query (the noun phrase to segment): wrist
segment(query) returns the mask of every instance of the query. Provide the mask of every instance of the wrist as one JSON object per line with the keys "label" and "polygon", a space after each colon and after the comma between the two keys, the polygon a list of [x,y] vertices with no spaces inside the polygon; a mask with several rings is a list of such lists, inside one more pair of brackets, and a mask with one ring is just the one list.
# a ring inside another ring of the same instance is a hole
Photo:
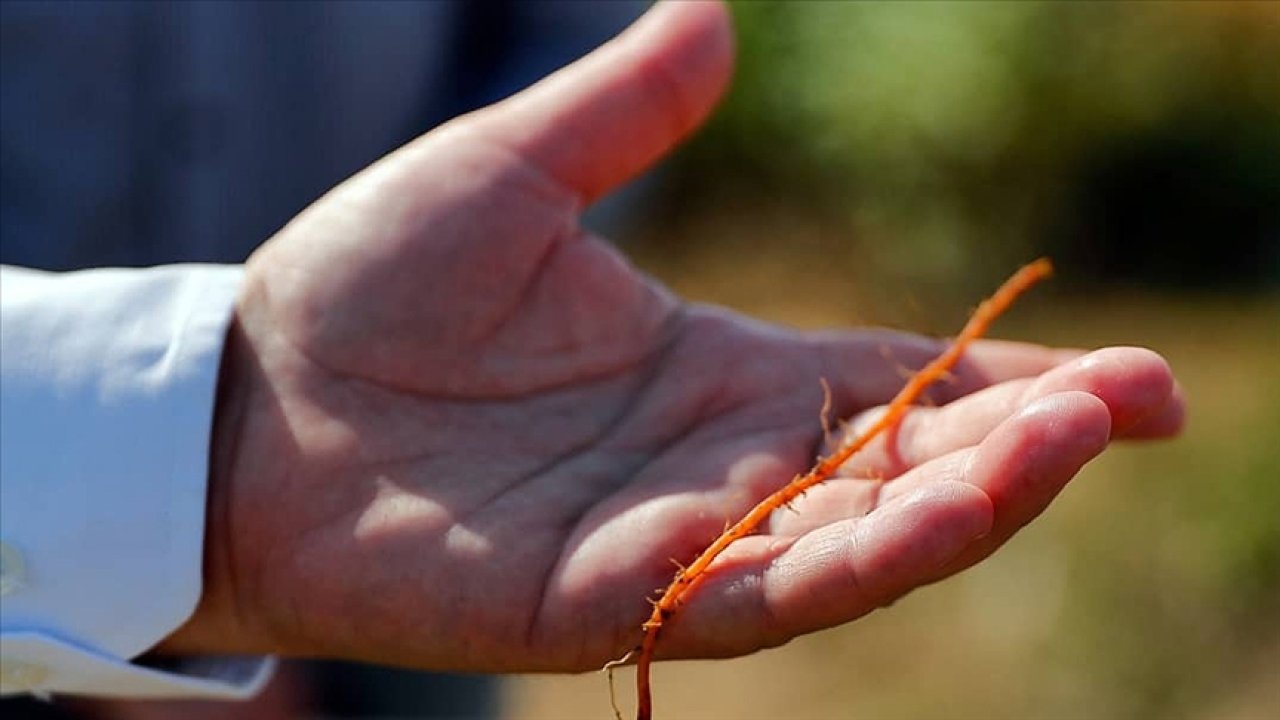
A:
{"label": "wrist", "polygon": [[242,431],[249,409],[249,390],[250,384],[247,343],[238,319],[233,316],[228,328],[220,363],[209,448],[203,553],[202,584],[200,599],[189,618],[151,651],[160,655],[238,654],[266,651],[252,640],[241,611],[240,595],[232,562],[232,546],[230,533],[232,481],[241,443]]}

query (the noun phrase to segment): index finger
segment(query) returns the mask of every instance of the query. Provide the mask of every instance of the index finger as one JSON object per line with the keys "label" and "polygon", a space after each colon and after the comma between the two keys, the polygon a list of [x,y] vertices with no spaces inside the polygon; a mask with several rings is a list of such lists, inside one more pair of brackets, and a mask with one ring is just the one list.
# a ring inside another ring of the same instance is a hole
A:
{"label": "index finger", "polygon": [[[950,341],[889,330],[873,330],[849,334],[823,333],[816,337],[822,355],[821,372],[832,390],[832,409],[837,417],[845,417],[870,407],[887,403],[902,387],[909,376],[945,350]],[[978,339],[971,344],[947,380],[935,384],[926,395],[926,402],[941,405],[992,385],[1009,380],[1036,376],[1084,354],[1084,350],[1052,347],[1017,341]]]}

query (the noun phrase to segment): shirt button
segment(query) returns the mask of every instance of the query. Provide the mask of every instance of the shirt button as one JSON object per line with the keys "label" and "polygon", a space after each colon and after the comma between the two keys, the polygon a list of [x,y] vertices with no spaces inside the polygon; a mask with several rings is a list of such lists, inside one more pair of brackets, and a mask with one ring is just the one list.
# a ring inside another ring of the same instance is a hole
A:
{"label": "shirt button", "polygon": [[0,542],[0,596],[6,596],[16,591],[26,581],[26,567],[24,559],[17,549],[8,543]]}
{"label": "shirt button", "polygon": [[7,693],[18,693],[38,690],[46,686],[50,673],[49,668],[43,665],[13,660],[6,658],[0,658],[0,691]]}

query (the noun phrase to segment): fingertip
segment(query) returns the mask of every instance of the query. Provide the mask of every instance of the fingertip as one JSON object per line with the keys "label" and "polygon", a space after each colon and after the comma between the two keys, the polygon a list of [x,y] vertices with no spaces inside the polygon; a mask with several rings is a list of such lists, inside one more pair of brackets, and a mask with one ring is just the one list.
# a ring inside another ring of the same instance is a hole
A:
{"label": "fingertip", "polygon": [[1185,396],[1180,384],[1175,381],[1170,397],[1162,407],[1149,415],[1141,418],[1116,435],[1128,440],[1146,440],[1170,438],[1179,435],[1185,427],[1187,410]]}
{"label": "fingertip", "polygon": [[1029,397],[1046,396],[1067,391],[1079,390],[1094,395],[1108,407],[1115,436],[1124,436],[1145,419],[1158,413],[1168,406],[1176,390],[1172,369],[1163,357],[1151,350],[1139,347],[1108,347],[1088,353],[1046,374],[1026,391]]}
{"label": "fingertip", "polygon": [[973,543],[991,532],[995,519],[995,508],[990,497],[980,488],[963,482],[943,482],[919,488],[876,510],[855,527],[857,557],[853,559],[859,577],[864,578],[865,591],[873,598],[892,599],[922,583],[939,569],[960,555]]}
{"label": "fingertip", "polygon": [[966,464],[963,477],[988,493],[996,507],[997,523],[1021,525],[1043,509],[1082,466],[1104,450],[1110,438],[1112,417],[1107,405],[1094,395],[1078,389],[1051,394],[1033,401],[1002,423],[982,442]]}
{"label": "fingertip", "polygon": [[732,53],[734,43],[731,11],[723,0],[658,0],[637,24],[638,32],[647,26],[659,28],[661,32],[686,32],[694,34],[715,54]]}
{"label": "fingertip", "polygon": [[712,110],[727,88],[733,72],[735,41],[731,17],[727,5],[719,0],[699,0],[691,3],[664,0],[655,4],[636,25],[634,31],[622,35],[645,58],[640,67],[654,80],[649,84],[667,87],[667,99],[672,101],[671,116],[675,118],[676,127],[671,134],[675,140],[696,128]]}
{"label": "fingertip", "polygon": [[1113,410],[1104,399],[1086,391],[1070,390],[1047,395],[1026,405],[1015,417],[1028,426],[1027,431],[1040,449],[1069,448],[1080,454],[1101,452],[1109,442],[1114,425]]}
{"label": "fingertip", "polygon": [[722,96],[732,75],[734,41],[729,12],[722,2],[661,2],[611,42],[515,96],[471,115],[459,126],[512,151],[588,203],[649,167],[705,120]]}
{"label": "fingertip", "polygon": [[1114,388],[1103,388],[1114,391],[1099,395],[1113,412],[1117,426],[1124,427],[1164,405],[1173,392],[1174,382],[1172,370],[1166,360],[1156,352],[1142,347],[1110,347],[1096,351],[1080,359],[1080,367],[1087,371],[1098,370],[1107,377],[1117,381]]}

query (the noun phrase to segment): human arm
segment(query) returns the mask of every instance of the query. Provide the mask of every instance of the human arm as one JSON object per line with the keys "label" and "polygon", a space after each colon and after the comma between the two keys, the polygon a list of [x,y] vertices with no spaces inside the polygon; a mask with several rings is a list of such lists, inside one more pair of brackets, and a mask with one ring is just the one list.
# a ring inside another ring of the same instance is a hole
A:
{"label": "human arm", "polygon": [[[886,401],[901,383],[897,363],[917,366],[940,348],[937,342],[880,331],[808,335],[756,323],[723,310],[683,303],[577,224],[580,209],[660,156],[706,116],[728,77],[731,41],[719,6],[669,4],[603,50],[515,98],[444,126],[392,154],[317,202],[251,258],[230,336],[215,445],[205,592],[193,618],[160,646],[170,653],[251,652],[335,656],[454,671],[578,670],[595,667],[633,645],[647,608],[642,599],[671,576],[670,558],[688,558],[743,509],[810,463],[817,446],[818,377],[831,380],[836,414],[853,416]],[[899,447],[865,456],[884,483],[850,480],[813,493],[800,514],[734,546],[663,638],[667,657],[737,655],[850,619],[985,557],[1039,512],[1080,467],[1115,438],[1176,433],[1183,410],[1168,366],[1151,352],[1120,347],[1085,356],[1022,345],[986,343],[975,348],[939,400],[977,393],[938,410],[915,412],[907,427],[931,425],[930,433],[899,434]]]}

